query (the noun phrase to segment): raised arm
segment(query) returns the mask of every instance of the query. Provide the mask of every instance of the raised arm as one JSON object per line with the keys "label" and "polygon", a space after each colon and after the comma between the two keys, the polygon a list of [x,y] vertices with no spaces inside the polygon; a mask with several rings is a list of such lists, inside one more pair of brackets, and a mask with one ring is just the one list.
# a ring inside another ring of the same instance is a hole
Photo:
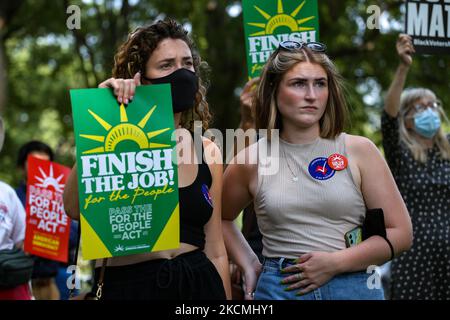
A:
{"label": "raised arm", "polygon": [[252,110],[253,99],[255,95],[256,87],[259,82],[259,77],[252,79],[246,83],[240,96],[240,110],[241,118],[239,128],[243,129],[244,131],[248,129],[255,128],[254,112]]}
{"label": "raised arm", "polygon": [[392,117],[397,117],[399,111],[400,103],[400,97],[405,85],[407,75],[410,67],[412,63],[412,55],[415,51],[413,46],[411,36],[404,34],[400,34],[396,45],[397,51],[400,61],[393,79],[385,98],[384,108],[387,113]]}
{"label": "raised arm", "polygon": [[[241,116],[239,125],[239,129],[241,129],[245,132],[250,129],[255,129],[255,122],[254,113],[252,109],[252,106],[256,91],[256,88],[260,78],[258,77],[252,79],[246,83],[240,95],[240,114]],[[244,144],[238,143],[234,144],[232,157],[236,156],[240,151],[247,147],[252,143],[250,139],[245,139]]]}

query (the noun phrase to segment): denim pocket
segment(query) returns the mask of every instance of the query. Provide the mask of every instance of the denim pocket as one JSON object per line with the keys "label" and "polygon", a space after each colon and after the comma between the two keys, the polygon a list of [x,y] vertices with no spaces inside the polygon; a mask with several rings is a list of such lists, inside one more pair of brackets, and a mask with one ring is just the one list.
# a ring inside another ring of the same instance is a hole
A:
{"label": "denim pocket", "polygon": [[384,296],[383,289],[370,289],[367,283],[369,275],[364,272],[358,272],[352,273],[339,275],[332,279],[326,286],[328,290],[327,299],[338,300],[383,300]]}

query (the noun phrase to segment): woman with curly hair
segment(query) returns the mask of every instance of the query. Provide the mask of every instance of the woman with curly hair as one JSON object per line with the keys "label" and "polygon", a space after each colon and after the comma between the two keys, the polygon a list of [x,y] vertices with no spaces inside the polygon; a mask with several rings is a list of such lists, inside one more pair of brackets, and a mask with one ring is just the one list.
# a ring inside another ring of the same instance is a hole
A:
{"label": "woman with curly hair", "polygon": [[[166,83],[171,83],[173,108],[177,142],[177,155],[190,151],[195,159],[186,163],[178,161],[180,225],[180,246],[176,249],[119,257],[109,258],[104,273],[103,282],[102,299],[225,299],[230,296],[228,261],[221,230],[222,159],[220,151],[212,141],[202,138],[202,146],[212,152],[196,154],[192,134],[194,120],[200,120],[205,130],[211,118],[206,100],[206,85],[200,74],[206,63],[201,61],[193,42],[181,25],[170,19],[165,19],[149,26],[137,28],[120,47],[115,57],[113,76],[100,84],[99,88],[112,88],[119,103],[128,104],[133,98],[136,86]],[[65,192],[64,202],[67,213],[73,218],[79,219],[79,205],[77,197],[71,197],[77,190],[76,170],[72,170]],[[95,278],[97,283],[100,276],[101,263],[96,261]],[[212,202],[207,200],[204,194],[205,184],[208,188]],[[96,291],[95,285],[92,294]]]}

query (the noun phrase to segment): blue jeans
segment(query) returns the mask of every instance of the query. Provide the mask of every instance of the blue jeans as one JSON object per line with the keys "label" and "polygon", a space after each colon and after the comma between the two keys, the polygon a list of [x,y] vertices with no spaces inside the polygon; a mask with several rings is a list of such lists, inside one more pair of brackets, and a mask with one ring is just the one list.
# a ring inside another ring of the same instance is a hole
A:
{"label": "blue jeans", "polygon": [[259,278],[254,296],[255,300],[384,300],[384,293],[382,287],[369,289],[367,279],[372,275],[364,272],[349,273],[337,275],[328,282],[317,289],[302,296],[295,295],[301,289],[297,289],[290,291],[283,291],[290,285],[280,284],[281,280],[290,274],[282,274],[280,270],[296,263],[286,258],[264,258],[263,266],[263,270]]}
{"label": "blue jeans", "polygon": [[[58,268],[58,273],[55,278],[57,287],[58,287],[60,294],[60,300],[69,300],[70,290],[67,285],[67,281],[71,274],[67,273],[67,267],[62,266]],[[73,294],[75,296],[79,294],[79,290],[78,289],[74,289]]]}

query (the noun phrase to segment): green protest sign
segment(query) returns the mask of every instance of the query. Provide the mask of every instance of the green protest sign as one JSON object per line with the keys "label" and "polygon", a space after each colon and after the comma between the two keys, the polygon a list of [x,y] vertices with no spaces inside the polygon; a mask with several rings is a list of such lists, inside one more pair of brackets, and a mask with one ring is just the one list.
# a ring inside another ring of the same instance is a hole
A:
{"label": "green protest sign", "polygon": [[178,182],[175,149],[175,142],[171,140],[174,127],[170,86],[166,84],[137,87],[134,99],[127,107],[118,104],[110,89],[79,89],[70,91],[72,104],[77,155],[77,162],[83,257],[89,259],[128,255],[161,250],[178,248],[179,242]]}
{"label": "green protest sign", "polygon": [[259,76],[264,65],[270,55],[278,46],[280,42],[288,40],[307,42],[319,41],[319,24],[317,0],[242,0],[245,38],[246,43],[247,63],[249,79]]}

